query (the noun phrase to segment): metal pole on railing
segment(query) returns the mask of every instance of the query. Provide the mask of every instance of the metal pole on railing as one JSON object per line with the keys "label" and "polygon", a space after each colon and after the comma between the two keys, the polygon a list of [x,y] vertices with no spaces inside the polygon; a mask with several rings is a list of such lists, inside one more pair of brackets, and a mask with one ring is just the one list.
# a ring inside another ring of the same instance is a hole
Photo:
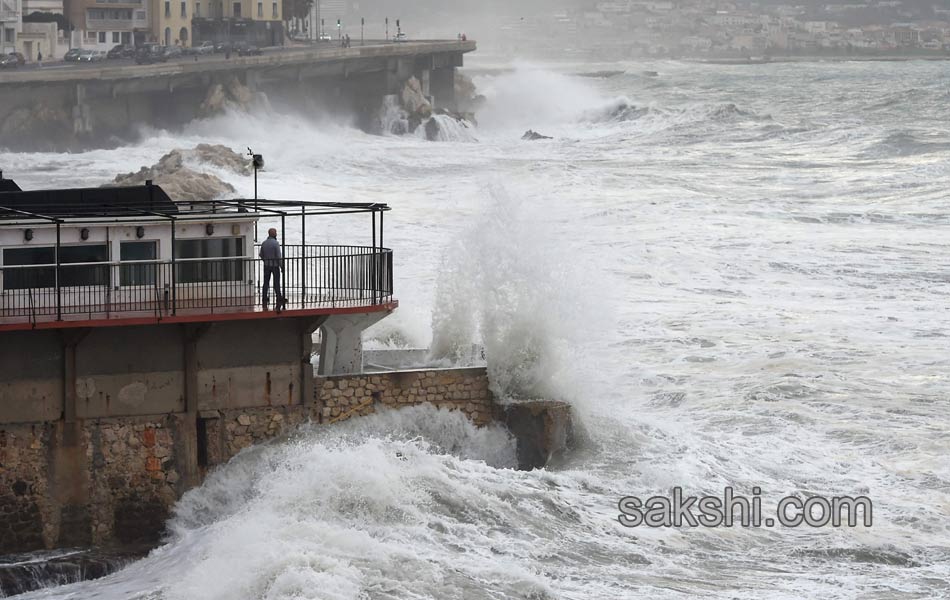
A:
{"label": "metal pole on railing", "polygon": [[[387,212],[384,210],[379,210],[379,248],[380,256],[384,256],[383,254],[385,246],[383,244],[383,216]],[[380,282],[379,286],[380,292],[380,296],[382,296],[384,292],[382,282],[382,272],[380,275]],[[385,270],[389,273],[389,268]]]}
{"label": "metal pole on railing", "polygon": [[177,310],[177,278],[176,255],[176,225],[174,221],[172,221],[171,226],[171,279],[172,315],[175,315]]}
{"label": "metal pole on railing", "polygon": [[[287,265],[290,263],[287,259],[285,247],[286,229],[286,213],[282,212],[281,217],[280,245],[281,247],[281,262],[278,272],[282,280],[279,293],[285,300],[287,296],[286,290],[289,278]],[[282,299],[278,296],[275,301],[279,303]]]}
{"label": "metal pole on railing", "polygon": [[306,205],[301,205],[301,264],[300,268],[301,274],[301,308],[305,308],[307,289],[307,282],[306,229]]}
{"label": "metal pole on railing", "polygon": [[375,281],[376,271],[376,210],[371,208],[372,226],[372,248],[370,270],[370,285],[373,289],[371,291],[371,297],[375,305],[376,301]]}
{"label": "metal pole on railing", "polygon": [[62,321],[62,311],[60,275],[60,266],[61,228],[61,224],[58,220],[56,223],[56,247],[55,251],[56,271],[55,283],[56,287],[57,303],[57,321]]}

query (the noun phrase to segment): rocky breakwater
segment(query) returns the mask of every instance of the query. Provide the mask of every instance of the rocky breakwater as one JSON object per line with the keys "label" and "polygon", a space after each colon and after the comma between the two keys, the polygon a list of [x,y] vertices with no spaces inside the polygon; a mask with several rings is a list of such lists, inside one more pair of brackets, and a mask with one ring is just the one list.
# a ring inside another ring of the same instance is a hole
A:
{"label": "rocky breakwater", "polygon": [[144,185],[147,180],[161,186],[170,197],[176,200],[194,202],[211,200],[235,193],[235,188],[215,175],[197,170],[203,167],[209,166],[246,176],[251,174],[253,168],[248,158],[222,145],[200,144],[192,149],[175,149],[162,156],[158,162],[150,167],[141,167],[139,171],[116,176],[114,180],[102,187],[133,186]]}

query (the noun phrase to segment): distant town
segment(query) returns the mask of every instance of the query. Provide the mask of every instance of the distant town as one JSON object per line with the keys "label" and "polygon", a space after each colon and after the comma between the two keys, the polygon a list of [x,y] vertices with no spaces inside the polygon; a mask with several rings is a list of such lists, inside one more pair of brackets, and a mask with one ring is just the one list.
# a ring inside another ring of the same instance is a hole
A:
{"label": "distant town", "polygon": [[128,58],[150,43],[163,50],[144,59],[218,51],[234,46],[235,53],[255,53],[258,49],[319,42],[337,42],[341,37],[387,39],[453,39],[464,35],[480,41],[480,54],[488,55],[613,60],[644,57],[746,60],[820,56],[891,57],[944,57],[950,55],[950,2],[927,0],[859,0],[841,3],[709,0],[481,0],[477,3],[461,0],[197,0],[0,0],[0,68],[62,59],[70,50],[86,52],[81,59]]}
{"label": "distant town", "polygon": [[513,50],[519,45],[536,45],[592,58],[619,59],[630,57],[695,57],[758,58],[827,55],[882,56],[945,55],[950,48],[950,5],[911,4],[898,0],[878,0],[815,5],[711,0],[606,0],[555,11],[543,16],[514,17],[502,26]]}

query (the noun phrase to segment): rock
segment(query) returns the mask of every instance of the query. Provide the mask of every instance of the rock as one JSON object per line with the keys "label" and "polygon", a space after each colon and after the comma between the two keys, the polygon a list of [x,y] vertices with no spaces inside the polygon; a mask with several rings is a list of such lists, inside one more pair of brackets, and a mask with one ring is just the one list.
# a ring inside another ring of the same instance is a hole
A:
{"label": "rock", "polygon": [[224,86],[220,84],[214,84],[209,89],[204,100],[200,106],[200,113],[207,116],[224,112],[228,99]]}
{"label": "rock", "polygon": [[524,470],[542,468],[553,458],[561,454],[574,444],[574,427],[570,405],[563,402],[537,400],[539,401],[518,402],[503,407],[504,412],[503,417],[504,423],[517,440],[517,457],[519,469]]}
{"label": "rock", "polygon": [[161,157],[157,163],[151,167],[143,167],[137,172],[116,176],[113,182],[102,187],[143,185],[148,180],[162,187],[166,193],[175,200],[195,202],[212,200],[235,192],[235,188],[214,175],[197,171],[184,165],[186,160],[215,166],[243,175],[251,174],[252,168],[248,158],[222,145],[200,144],[191,150],[176,149]]}
{"label": "rock", "polygon": [[249,176],[253,173],[253,166],[248,156],[236,152],[224,145],[198,144],[194,149],[183,153],[185,158],[227,169],[237,174]]}
{"label": "rock", "polygon": [[554,139],[552,137],[544,135],[529,129],[529,130],[525,132],[521,139],[530,141],[550,139]]}
{"label": "rock", "polygon": [[[465,103],[466,108],[459,113],[441,108],[435,109],[424,93],[418,78],[412,77],[404,84],[400,94],[385,97],[379,113],[378,124],[380,132],[401,135],[416,133],[420,126],[424,127],[425,138],[431,141],[443,141],[461,139],[474,142],[473,136],[464,130],[469,129],[475,118],[472,110],[475,103],[471,101]],[[461,85],[469,96],[474,87],[469,80],[463,78]],[[436,116],[452,118],[454,123],[445,119],[437,119]]]}
{"label": "rock", "polygon": [[454,84],[457,108],[462,115],[469,114],[473,117],[466,120],[474,121],[474,113],[485,103],[486,99],[484,96],[477,93],[477,89],[472,80],[456,69]]}
{"label": "rock", "polygon": [[411,118],[415,116],[423,120],[429,118],[432,113],[432,107],[429,101],[423,93],[421,85],[417,78],[411,77],[406,83],[401,94],[401,102],[403,107]]}
{"label": "rock", "polygon": [[441,131],[439,123],[436,119],[430,119],[426,121],[425,128],[426,138],[430,141],[438,141],[440,138],[440,131]]}
{"label": "rock", "polygon": [[199,110],[200,115],[206,117],[215,115],[224,112],[229,108],[234,108],[246,111],[253,103],[255,99],[255,94],[240,82],[237,77],[231,77],[225,84],[215,83],[209,88]]}

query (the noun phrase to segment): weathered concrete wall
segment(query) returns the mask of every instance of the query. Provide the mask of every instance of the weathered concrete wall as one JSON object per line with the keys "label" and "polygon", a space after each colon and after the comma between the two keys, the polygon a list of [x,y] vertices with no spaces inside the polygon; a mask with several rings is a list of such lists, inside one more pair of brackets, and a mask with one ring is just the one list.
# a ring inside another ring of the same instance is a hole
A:
{"label": "weathered concrete wall", "polygon": [[63,346],[60,333],[55,331],[23,331],[6,333],[0,346],[0,423],[37,422],[56,420],[62,415],[63,397],[62,381],[63,373]]}
{"label": "weathered concrete wall", "polygon": [[[301,354],[310,350],[299,338],[311,325],[289,320],[269,321],[258,330],[241,323],[223,324],[188,333],[195,347],[190,360],[198,365],[197,411],[188,411],[186,375],[168,376],[177,359],[187,364],[189,358],[175,352],[176,335],[150,333],[149,344],[159,344],[168,355],[151,363],[151,371],[143,368],[152,354],[143,343],[140,354],[104,349],[109,337],[93,331],[77,345],[77,387],[91,389],[88,408],[79,409],[74,423],[43,411],[17,413],[18,421],[0,424],[0,554],[64,546],[152,543],[159,539],[173,503],[216,465],[222,464],[243,449],[276,436],[307,421],[329,424],[384,408],[428,403],[465,412],[479,426],[492,421],[493,401],[485,368],[350,375],[314,379],[311,371],[301,365]],[[136,377],[149,383],[135,395],[143,404],[118,399]],[[150,327],[115,334],[123,338],[122,348]],[[297,394],[300,375],[311,378],[308,394]],[[166,414],[141,414],[153,400]],[[122,366],[106,377],[102,373],[108,364]],[[97,356],[81,358],[85,350],[95,350]],[[22,422],[29,413],[36,422]],[[176,326],[159,326],[178,333]],[[80,408],[87,397],[76,398]]]}
{"label": "weathered concrete wall", "polygon": [[311,110],[314,101],[328,110],[357,116],[357,122],[367,130],[385,95],[397,92],[413,73],[437,69],[444,74],[462,64],[464,53],[475,50],[475,42],[449,42],[369,45],[350,49],[331,48],[297,50],[226,60],[221,56],[203,57],[198,61],[181,61],[157,65],[111,66],[0,73],[0,147],[15,149],[68,149],[107,145],[135,135],[139,124],[174,129],[204,115],[202,103],[211,88],[237,80],[252,92],[265,92],[272,102]]}

